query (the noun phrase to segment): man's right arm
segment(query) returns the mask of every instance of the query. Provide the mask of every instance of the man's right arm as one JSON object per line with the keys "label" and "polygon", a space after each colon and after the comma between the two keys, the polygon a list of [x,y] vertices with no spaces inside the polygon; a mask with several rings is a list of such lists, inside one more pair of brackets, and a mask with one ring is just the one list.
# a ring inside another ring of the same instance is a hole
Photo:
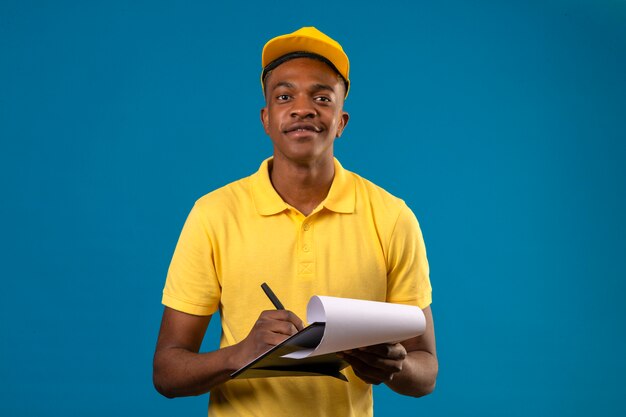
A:
{"label": "man's right arm", "polygon": [[262,312],[247,337],[237,344],[211,352],[198,353],[211,316],[195,316],[165,307],[153,362],[153,382],[158,392],[169,398],[182,396],[201,395],[230,379],[230,374],[269,349],[302,329],[302,323],[296,315],[286,310],[271,310]]}

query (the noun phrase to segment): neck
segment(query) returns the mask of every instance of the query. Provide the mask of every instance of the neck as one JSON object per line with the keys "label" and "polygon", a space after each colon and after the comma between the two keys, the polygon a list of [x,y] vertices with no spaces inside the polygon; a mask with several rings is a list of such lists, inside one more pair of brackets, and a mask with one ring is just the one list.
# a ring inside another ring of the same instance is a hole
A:
{"label": "neck", "polygon": [[303,214],[307,216],[325,199],[330,189],[334,176],[334,162],[332,158],[310,164],[296,164],[275,156],[270,167],[270,176],[273,187],[285,202],[298,210]]}

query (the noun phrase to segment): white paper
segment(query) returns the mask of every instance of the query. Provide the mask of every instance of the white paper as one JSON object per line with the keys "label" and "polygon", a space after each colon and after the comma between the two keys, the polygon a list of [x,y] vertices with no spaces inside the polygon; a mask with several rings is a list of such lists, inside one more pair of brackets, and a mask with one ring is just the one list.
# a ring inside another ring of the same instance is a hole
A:
{"label": "white paper", "polygon": [[316,348],[297,351],[282,357],[299,359],[384,343],[392,343],[406,340],[424,333],[426,324],[424,314],[420,308],[413,306],[380,302],[323,296],[313,296],[310,300],[307,307],[307,319],[309,323],[318,322],[325,322],[324,336]]}

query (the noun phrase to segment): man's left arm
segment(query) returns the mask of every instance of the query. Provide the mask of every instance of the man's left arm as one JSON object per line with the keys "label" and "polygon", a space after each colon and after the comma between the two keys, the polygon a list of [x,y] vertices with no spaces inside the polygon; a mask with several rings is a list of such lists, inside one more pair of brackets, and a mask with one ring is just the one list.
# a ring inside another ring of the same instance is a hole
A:
{"label": "man's left arm", "polygon": [[426,321],[426,329],[423,335],[395,344],[381,344],[345,352],[340,355],[351,365],[356,375],[367,383],[374,384],[386,383],[392,389],[400,394],[418,397],[429,394],[434,390],[436,378],[438,373],[438,366],[432,312],[430,306],[423,309]]}

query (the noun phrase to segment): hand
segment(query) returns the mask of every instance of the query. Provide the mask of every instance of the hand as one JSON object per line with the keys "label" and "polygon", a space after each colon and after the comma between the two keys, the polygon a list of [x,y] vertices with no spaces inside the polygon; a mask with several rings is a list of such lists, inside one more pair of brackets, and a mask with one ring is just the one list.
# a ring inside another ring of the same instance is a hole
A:
{"label": "hand", "polygon": [[392,380],[395,374],[401,371],[403,367],[403,362],[407,355],[405,347],[399,343],[394,344],[380,344],[347,351],[337,354],[352,366],[353,370],[357,376],[367,383],[377,385],[383,382],[388,382]]}
{"label": "hand", "polygon": [[279,344],[303,328],[302,322],[293,312],[286,310],[268,310],[262,312],[248,335],[244,340],[237,344],[236,365],[236,370],[265,352],[274,346]]}

